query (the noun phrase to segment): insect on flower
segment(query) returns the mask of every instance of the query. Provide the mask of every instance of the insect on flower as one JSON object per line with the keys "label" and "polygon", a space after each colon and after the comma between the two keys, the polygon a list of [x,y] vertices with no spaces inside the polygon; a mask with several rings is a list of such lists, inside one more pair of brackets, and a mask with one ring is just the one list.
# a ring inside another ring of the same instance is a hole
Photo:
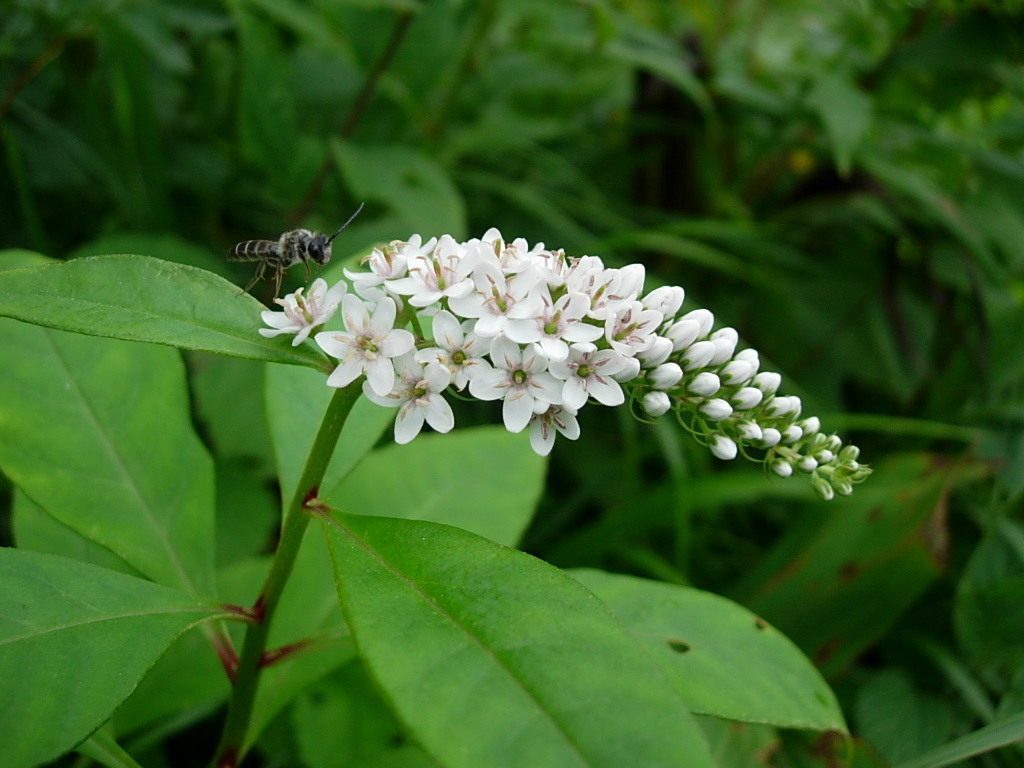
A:
{"label": "insect on flower", "polygon": [[246,292],[270,271],[275,280],[275,297],[279,295],[284,270],[295,264],[300,262],[304,265],[306,279],[309,279],[309,262],[312,261],[318,269],[331,259],[331,243],[339,233],[347,227],[363,208],[361,203],[358,208],[340,228],[331,237],[305,229],[291,230],[282,234],[278,240],[251,240],[238,243],[229,250],[227,257],[229,261],[240,262],[258,262],[256,273],[242,291]]}

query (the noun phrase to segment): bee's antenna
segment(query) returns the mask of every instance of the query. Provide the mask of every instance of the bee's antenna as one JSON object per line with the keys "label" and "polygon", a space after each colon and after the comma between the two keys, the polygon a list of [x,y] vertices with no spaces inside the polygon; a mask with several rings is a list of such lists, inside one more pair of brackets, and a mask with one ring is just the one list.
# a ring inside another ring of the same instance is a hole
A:
{"label": "bee's antenna", "polygon": [[332,242],[342,230],[344,230],[361,211],[365,205],[362,202],[357,209],[341,227],[328,239],[328,243]]}

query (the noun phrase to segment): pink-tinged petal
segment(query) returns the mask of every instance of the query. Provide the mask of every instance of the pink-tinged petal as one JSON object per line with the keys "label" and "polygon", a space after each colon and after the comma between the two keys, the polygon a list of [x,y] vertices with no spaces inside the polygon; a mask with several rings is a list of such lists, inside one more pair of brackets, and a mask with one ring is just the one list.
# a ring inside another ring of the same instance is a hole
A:
{"label": "pink-tinged petal", "polygon": [[530,425],[530,440],[531,446],[535,453],[541,456],[547,456],[552,450],[555,440],[555,428],[543,418],[537,418]]}
{"label": "pink-tinged petal", "polygon": [[551,417],[559,432],[569,440],[577,440],[580,434],[580,428],[575,414],[563,408],[559,408]]}
{"label": "pink-tinged petal", "polygon": [[503,406],[503,420],[507,430],[514,433],[521,432],[528,424],[533,414],[533,398],[519,392],[511,393],[505,398]]}
{"label": "pink-tinged petal", "polygon": [[341,388],[346,386],[356,379],[363,373],[361,360],[353,358],[349,360],[340,362],[339,364],[329,376],[326,383],[329,387]]}
{"label": "pink-tinged petal", "polygon": [[379,356],[375,359],[365,361],[365,372],[369,385],[377,394],[384,395],[388,394],[394,386],[395,377],[393,364],[390,358]]}
{"label": "pink-tinged petal", "polygon": [[619,383],[612,379],[598,375],[592,377],[589,381],[589,394],[602,404],[608,406],[617,406],[623,404],[625,400],[624,394]]}
{"label": "pink-tinged petal", "polygon": [[522,351],[521,366],[524,371],[529,374],[538,374],[547,370],[549,362],[548,357],[544,354],[534,345],[530,345]]}
{"label": "pink-tinged petal", "polygon": [[395,320],[397,313],[397,307],[395,303],[391,298],[386,297],[378,301],[373,312],[372,318],[369,323],[369,328],[371,333],[375,338],[387,335],[394,327]]}
{"label": "pink-tinged petal", "polygon": [[415,338],[412,333],[404,329],[394,329],[378,342],[378,347],[379,355],[388,358],[396,357],[413,351],[415,347]]}
{"label": "pink-tinged petal", "polygon": [[395,442],[400,445],[407,444],[418,435],[422,428],[424,421],[423,409],[416,406],[413,401],[409,401],[401,407],[396,418],[394,429]]}
{"label": "pink-tinged petal", "polygon": [[421,408],[425,413],[425,417],[428,424],[436,431],[442,433],[448,433],[454,426],[454,415],[450,406],[444,398],[440,395],[430,395],[428,398],[428,404],[425,408]]}

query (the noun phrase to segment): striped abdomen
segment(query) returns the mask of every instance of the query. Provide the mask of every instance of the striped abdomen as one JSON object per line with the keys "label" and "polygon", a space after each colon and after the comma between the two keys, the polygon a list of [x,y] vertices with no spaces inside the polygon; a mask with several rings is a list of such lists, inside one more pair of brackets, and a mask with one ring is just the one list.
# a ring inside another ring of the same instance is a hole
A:
{"label": "striped abdomen", "polygon": [[268,261],[273,262],[281,260],[281,256],[279,242],[267,240],[251,240],[238,243],[229,250],[227,257],[229,261],[245,262],[260,261]]}

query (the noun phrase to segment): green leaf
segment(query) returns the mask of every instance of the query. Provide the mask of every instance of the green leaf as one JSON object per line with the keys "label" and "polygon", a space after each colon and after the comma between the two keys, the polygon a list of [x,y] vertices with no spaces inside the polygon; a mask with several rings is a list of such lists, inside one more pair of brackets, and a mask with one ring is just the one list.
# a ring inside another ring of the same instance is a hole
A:
{"label": "green leaf", "polygon": [[466,231],[466,215],[463,197],[444,168],[433,159],[419,150],[404,145],[362,146],[334,139],[331,146],[335,159],[355,197],[360,200],[375,201],[394,208],[403,218],[411,231],[400,236],[405,237],[414,232],[422,234],[426,238],[448,234],[457,239],[464,239]]}
{"label": "green leaf", "polygon": [[747,722],[772,724],[779,727],[846,731],[843,715],[834,695],[817,670],[790,640],[745,608],[725,598],[692,588],[589,569],[570,572],[606,603],[625,625],[649,647],[651,654],[693,712]]}
{"label": "green leaf", "polygon": [[57,758],[94,732],[137,685],[140,679],[180,633],[201,621],[225,614],[218,605],[135,578],[56,556],[7,548],[0,550],[0,676],[3,682],[4,705],[0,710],[0,735],[6,768],[27,768]]}
{"label": "green leaf", "polygon": [[1020,713],[989,725],[965,736],[961,737],[899,765],[897,768],[941,768],[993,750],[1000,747],[1024,741],[1024,713]]}
{"label": "green leaf", "polygon": [[281,338],[265,339],[257,331],[264,326],[259,314],[265,307],[224,279],[200,269],[138,255],[109,255],[5,272],[0,277],[0,315],[48,327],[90,335],[154,343],[272,362],[325,368],[325,357],[310,345],[292,347],[289,341]]}
{"label": "green leaf", "polygon": [[[283,501],[291,500],[306,460],[334,390],[326,385],[324,373],[294,367],[268,366],[266,370],[265,391],[267,417],[275,455]],[[377,405],[361,397],[351,411],[325,474],[322,489],[333,488],[368,453],[394,418],[394,410]]]}
{"label": "green leaf", "polygon": [[[547,461],[530,450],[526,435],[509,434],[503,427],[492,425],[458,430],[446,435],[425,434],[406,446],[390,445],[373,451],[333,490],[323,495],[333,505],[365,514],[423,520],[457,526],[511,547],[518,542],[530,520],[543,490]],[[401,478],[400,482],[381,481],[388,477]]]}
{"label": "green leaf", "polygon": [[49,514],[80,535],[107,548],[151,579],[192,592],[214,594],[213,565],[213,473],[210,458],[192,429],[184,367],[179,354],[171,349],[79,336],[0,319],[0,357],[7,367],[0,381],[0,467],[13,483]]}
{"label": "green leaf", "polygon": [[808,96],[810,106],[818,115],[824,126],[832,146],[833,154],[838,172],[844,177],[849,173],[853,157],[870,125],[872,112],[872,103],[870,97],[857,87],[851,79],[831,73],[819,73]]}
{"label": "green leaf", "polygon": [[890,765],[895,765],[942,744],[949,732],[952,721],[950,710],[941,699],[916,691],[907,673],[902,668],[892,667],[873,675],[858,691],[855,708],[855,720],[858,734],[880,753]]}
{"label": "green leaf", "polygon": [[593,595],[574,580],[544,562],[456,528],[426,522],[340,514],[320,518],[334,566],[340,601],[364,662],[416,740],[447,768],[510,767],[686,766],[697,768],[713,766],[706,744],[687,709],[644,650]]}
{"label": "green leaf", "polygon": [[852,496],[837,500],[828,517],[809,519],[807,524],[792,529],[789,537],[780,542],[736,592],[744,604],[779,628],[807,653],[828,676],[844,668],[858,653],[877,640],[940,573],[946,554],[944,516],[947,493],[970,467],[955,468],[926,454],[901,454],[876,467],[872,480]]}

